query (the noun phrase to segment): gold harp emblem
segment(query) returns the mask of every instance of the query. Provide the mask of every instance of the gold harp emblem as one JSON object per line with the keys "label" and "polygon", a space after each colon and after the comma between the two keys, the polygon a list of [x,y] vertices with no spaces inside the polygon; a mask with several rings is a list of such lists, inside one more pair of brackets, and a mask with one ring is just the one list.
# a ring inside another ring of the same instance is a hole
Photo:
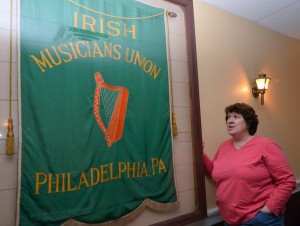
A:
{"label": "gold harp emblem", "polygon": [[123,131],[126,113],[129,93],[127,89],[123,87],[119,86],[112,86],[104,82],[103,78],[99,72],[96,72],[94,75],[96,83],[96,87],[94,97],[94,103],[93,108],[95,118],[97,123],[105,135],[105,139],[108,147],[111,147],[113,143],[121,139]]}

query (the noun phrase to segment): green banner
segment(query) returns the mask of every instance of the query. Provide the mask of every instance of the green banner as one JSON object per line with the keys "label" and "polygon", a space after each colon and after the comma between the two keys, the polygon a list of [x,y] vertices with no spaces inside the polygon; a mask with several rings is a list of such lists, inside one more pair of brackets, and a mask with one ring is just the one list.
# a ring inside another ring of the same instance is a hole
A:
{"label": "green banner", "polygon": [[22,121],[20,214],[19,219],[20,225],[60,225],[67,221],[91,223],[103,223],[113,221],[128,220],[147,206],[154,209],[165,210],[178,207],[173,168],[168,70],[164,10],[130,0],[27,0],[20,2],[21,117]]}

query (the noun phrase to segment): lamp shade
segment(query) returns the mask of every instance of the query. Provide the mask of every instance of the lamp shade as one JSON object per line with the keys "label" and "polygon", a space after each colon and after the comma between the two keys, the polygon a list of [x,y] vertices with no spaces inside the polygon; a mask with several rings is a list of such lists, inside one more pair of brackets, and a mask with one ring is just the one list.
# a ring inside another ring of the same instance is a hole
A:
{"label": "lamp shade", "polygon": [[255,80],[256,84],[258,90],[263,91],[267,90],[269,86],[269,84],[271,80],[269,77],[266,77],[266,74],[262,74],[264,73],[260,74],[258,78]]}

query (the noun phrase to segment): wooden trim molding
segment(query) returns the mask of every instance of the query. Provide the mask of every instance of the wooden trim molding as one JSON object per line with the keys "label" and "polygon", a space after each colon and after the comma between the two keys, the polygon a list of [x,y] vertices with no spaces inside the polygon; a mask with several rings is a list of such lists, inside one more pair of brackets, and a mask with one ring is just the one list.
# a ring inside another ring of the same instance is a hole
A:
{"label": "wooden trim molding", "polygon": [[154,224],[152,225],[159,226],[164,226],[185,225],[196,221],[205,218],[207,215],[206,200],[205,185],[205,181],[203,169],[203,155],[202,134],[201,127],[200,106],[197,63],[195,32],[193,2],[193,0],[168,0],[168,1],[181,6],[185,8],[186,24],[187,40],[188,58],[190,81],[190,93],[192,110],[191,111],[191,117],[192,135],[194,158],[194,175],[195,187],[196,207],[194,211],[165,221]]}

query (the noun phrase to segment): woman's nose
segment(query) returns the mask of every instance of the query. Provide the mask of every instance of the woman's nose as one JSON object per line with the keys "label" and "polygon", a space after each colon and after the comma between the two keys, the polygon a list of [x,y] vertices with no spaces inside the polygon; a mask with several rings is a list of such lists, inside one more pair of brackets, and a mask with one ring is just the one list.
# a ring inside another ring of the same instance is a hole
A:
{"label": "woman's nose", "polygon": [[233,118],[228,118],[227,123],[228,124],[232,124],[234,122]]}

